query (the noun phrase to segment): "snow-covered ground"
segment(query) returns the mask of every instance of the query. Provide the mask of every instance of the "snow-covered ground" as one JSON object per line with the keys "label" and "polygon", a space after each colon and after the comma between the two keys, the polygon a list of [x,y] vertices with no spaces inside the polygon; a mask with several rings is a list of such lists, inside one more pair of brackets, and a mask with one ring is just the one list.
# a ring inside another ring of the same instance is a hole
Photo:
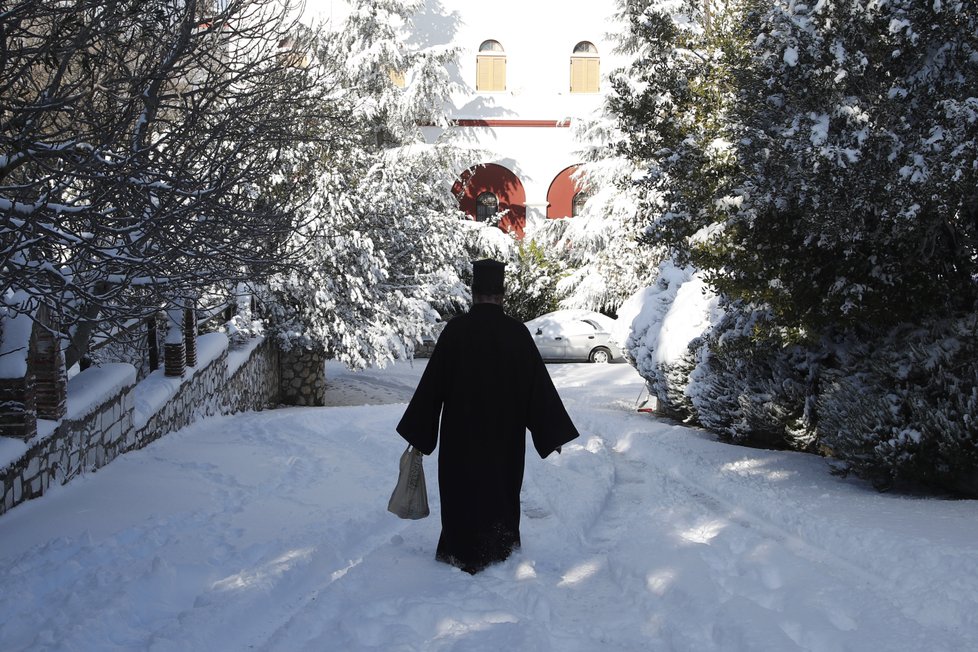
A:
{"label": "snow-covered ground", "polygon": [[506,562],[473,577],[433,560],[439,528],[436,459],[425,459],[433,517],[417,522],[400,521],[385,510],[402,447],[394,428],[425,362],[354,374],[329,366],[331,402],[359,404],[317,409],[286,409],[207,419],[0,517],[0,650],[484,650],[583,651],[620,650],[861,650],[978,650],[978,522],[975,503],[878,494],[859,482],[832,477],[818,457],[724,446],[705,435],[634,411],[642,381],[628,365],[554,365],[549,368],[583,437],[544,462],[529,453],[523,499],[523,549]]}

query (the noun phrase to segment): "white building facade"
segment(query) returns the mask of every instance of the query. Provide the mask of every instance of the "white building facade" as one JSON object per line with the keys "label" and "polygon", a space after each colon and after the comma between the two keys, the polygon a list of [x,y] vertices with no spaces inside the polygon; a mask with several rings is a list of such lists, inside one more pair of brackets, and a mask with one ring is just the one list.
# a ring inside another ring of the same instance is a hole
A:
{"label": "white building facade", "polygon": [[[604,76],[624,63],[615,56],[608,33],[613,31],[614,0],[563,2],[556,0],[531,0],[476,3],[459,0],[433,0],[415,20],[413,37],[420,44],[449,44],[459,49],[458,68],[449,72],[463,90],[454,96],[449,111],[459,142],[473,150],[470,170],[460,171],[463,183],[455,184],[461,207],[472,219],[484,219],[494,211],[505,211],[501,226],[522,236],[527,219],[563,218],[575,214],[575,196],[580,204],[579,190],[570,177],[580,158],[570,125],[600,108],[607,83]],[[426,129],[429,140],[437,137],[441,130]]]}
{"label": "white building facade", "polygon": [[[584,200],[570,177],[579,161],[580,143],[575,142],[571,125],[599,109],[607,86],[607,73],[625,64],[613,51],[615,0],[568,2],[557,0],[500,0],[489,4],[458,0],[424,0],[405,37],[408,49],[447,46],[459,49],[457,64],[447,71],[460,90],[453,95],[447,112],[458,144],[472,151],[469,169],[457,171],[461,180],[454,188],[463,210],[473,219],[483,220],[496,211],[502,214],[500,226],[522,237],[527,220],[570,217],[575,213],[575,199]],[[319,14],[337,25],[348,9],[344,0],[312,0]],[[442,128],[424,127],[425,136],[431,143],[442,134]]]}

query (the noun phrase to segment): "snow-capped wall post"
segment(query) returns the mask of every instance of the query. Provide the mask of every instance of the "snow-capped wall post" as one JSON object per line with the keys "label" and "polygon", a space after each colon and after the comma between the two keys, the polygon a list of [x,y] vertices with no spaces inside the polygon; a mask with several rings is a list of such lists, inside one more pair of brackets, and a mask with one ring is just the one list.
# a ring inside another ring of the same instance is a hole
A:
{"label": "snow-capped wall post", "polygon": [[36,418],[35,397],[33,379],[30,375],[19,378],[0,378],[0,436],[29,440],[36,434]]}
{"label": "snow-capped wall post", "polygon": [[33,321],[23,305],[23,297],[9,297],[5,297],[8,307],[0,308],[0,436],[29,440],[37,433],[34,379],[29,372],[27,361],[33,325]]}
{"label": "snow-capped wall post", "polygon": [[159,342],[157,324],[157,315],[154,314],[146,319],[147,335],[148,363],[150,372],[154,371],[159,368]]}
{"label": "snow-capped wall post", "polygon": [[186,355],[185,343],[182,330],[183,310],[176,306],[172,306],[166,310],[167,318],[167,331],[164,346],[164,372],[166,376],[175,377],[182,377],[186,366]]}
{"label": "snow-capped wall post", "polygon": [[28,367],[35,378],[35,397],[37,418],[59,421],[66,413],[67,376],[64,357],[60,344],[60,324],[49,308],[42,304],[38,311],[33,331],[28,359]]}
{"label": "snow-capped wall post", "polygon": [[185,362],[188,367],[197,367],[197,349],[196,342],[198,333],[196,311],[193,306],[195,304],[191,301],[191,307],[184,309],[183,331],[185,350]]}

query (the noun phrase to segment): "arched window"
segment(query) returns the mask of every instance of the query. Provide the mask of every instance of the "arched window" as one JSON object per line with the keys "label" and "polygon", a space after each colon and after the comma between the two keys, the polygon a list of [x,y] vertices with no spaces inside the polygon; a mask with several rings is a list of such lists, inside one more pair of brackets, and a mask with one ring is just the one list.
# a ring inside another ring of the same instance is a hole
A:
{"label": "arched window", "polygon": [[497,196],[491,192],[482,192],[476,199],[476,217],[477,221],[484,222],[496,215],[499,207],[499,201]]}
{"label": "arched window", "polygon": [[480,45],[477,60],[477,68],[476,91],[506,91],[506,57],[503,47],[497,40],[486,40]]}
{"label": "arched window", "polygon": [[521,180],[511,170],[494,163],[481,163],[461,172],[452,188],[452,192],[458,199],[460,208],[469,219],[484,221],[495,214],[494,222],[498,221],[497,226],[502,230],[519,238],[523,238],[526,221],[526,193]]}
{"label": "arched window", "polygon": [[584,212],[584,207],[589,198],[589,194],[585,191],[577,192],[573,197],[571,215],[573,217],[580,215]]}
{"label": "arched window", "polygon": [[575,46],[571,57],[570,76],[570,93],[599,93],[600,81],[600,72],[599,68],[600,62],[597,49],[592,42],[582,41]]}

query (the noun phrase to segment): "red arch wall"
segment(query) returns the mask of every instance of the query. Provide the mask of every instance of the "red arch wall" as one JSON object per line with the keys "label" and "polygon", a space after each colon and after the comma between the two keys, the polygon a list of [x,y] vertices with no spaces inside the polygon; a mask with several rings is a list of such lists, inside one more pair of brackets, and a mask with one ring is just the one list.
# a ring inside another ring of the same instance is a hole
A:
{"label": "red arch wall", "polygon": [[499,198],[499,212],[509,209],[507,215],[500,220],[500,227],[505,231],[514,233],[518,238],[523,238],[526,219],[526,197],[523,185],[517,176],[505,167],[495,164],[482,164],[469,169],[462,173],[453,188],[453,192],[459,199],[460,208],[472,219],[476,219],[476,198],[484,192],[491,192]]}
{"label": "red arch wall", "polygon": [[572,213],[572,205],[574,196],[582,190],[571,177],[577,169],[576,165],[565,168],[555,177],[548,190],[547,197],[548,202],[547,217],[552,219],[557,218],[570,217]]}

